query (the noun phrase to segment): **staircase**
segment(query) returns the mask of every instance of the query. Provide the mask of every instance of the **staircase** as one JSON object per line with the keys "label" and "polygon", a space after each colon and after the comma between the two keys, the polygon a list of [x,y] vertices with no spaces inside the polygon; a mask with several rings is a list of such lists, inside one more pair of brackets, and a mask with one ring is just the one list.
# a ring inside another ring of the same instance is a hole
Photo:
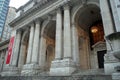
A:
{"label": "staircase", "polygon": [[74,72],[71,76],[48,76],[49,73],[47,72],[39,74],[37,74],[34,76],[9,76],[1,77],[0,75],[0,80],[112,80],[111,75],[106,75],[104,74],[104,70],[100,69],[102,70],[98,69],[99,70],[94,69],[92,70],[78,70]]}
{"label": "staircase", "polygon": [[72,75],[105,75],[104,70],[105,69],[95,69],[83,70],[78,69],[77,71],[76,69],[75,73],[74,71]]}
{"label": "staircase", "polygon": [[13,77],[15,76],[5,77],[0,77],[0,80],[112,80],[111,76],[107,75],[76,75],[78,76],[75,75],[73,76],[19,76]]}

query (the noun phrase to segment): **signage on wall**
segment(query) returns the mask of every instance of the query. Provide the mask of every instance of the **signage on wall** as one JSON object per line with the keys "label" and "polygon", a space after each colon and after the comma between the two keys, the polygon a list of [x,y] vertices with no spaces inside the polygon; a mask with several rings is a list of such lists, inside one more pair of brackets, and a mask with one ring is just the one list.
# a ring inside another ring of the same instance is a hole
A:
{"label": "signage on wall", "polygon": [[120,0],[115,0],[115,4],[116,6],[119,19],[120,22]]}
{"label": "signage on wall", "polygon": [[11,37],[10,40],[8,48],[8,54],[6,60],[6,64],[9,64],[11,59],[12,51],[13,46],[14,42],[14,37]]}

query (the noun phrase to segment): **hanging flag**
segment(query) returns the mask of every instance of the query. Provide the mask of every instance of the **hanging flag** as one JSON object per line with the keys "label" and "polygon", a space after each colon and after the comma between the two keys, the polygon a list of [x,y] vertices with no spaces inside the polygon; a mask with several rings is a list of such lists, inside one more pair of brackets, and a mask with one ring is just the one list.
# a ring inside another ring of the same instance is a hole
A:
{"label": "hanging flag", "polygon": [[12,50],[14,42],[14,37],[11,37],[10,40],[8,48],[8,53],[6,61],[6,64],[9,64],[10,62],[11,57],[12,53]]}

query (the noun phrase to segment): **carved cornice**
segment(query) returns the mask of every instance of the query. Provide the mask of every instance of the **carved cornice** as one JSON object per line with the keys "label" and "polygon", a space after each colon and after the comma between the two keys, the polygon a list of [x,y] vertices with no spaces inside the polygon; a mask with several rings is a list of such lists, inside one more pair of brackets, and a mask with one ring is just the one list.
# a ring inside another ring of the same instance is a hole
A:
{"label": "carved cornice", "polygon": [[[9,24],[11,26],[16,28],[14,29],[23,28],[33,21],[35,19],[39,17],[44,18],[42,19],[46,19],[46,15],[50,14],[54,14],[56,10],[57,7],[59,6],[63,6],[65,2],[65,0],[49,0],[48,3],[44,4],[46,5],[40,6],[40,4],[38,4],[27,11],[22,15],[14,20]],[[72,1],[74,0],[70,0],[70,2]],[[72,6],[74,3],[76,2],[72,3]],[[75,0],[78,1],[80,0]]]}
{"label": "carved cornice", "polygon": [[[12,25],[14,25],[14,23],[15,23],[23,18],[36,10],[41,8],[42,10],[42,7],[46,6],[48,2],[49,3],[54,0],[43,0],[43,2],[40,2],[31,8],[29,9],[20,16],[15,19],[10,23],[8,24],[13,27]],[[23,6],[20,8],[21,9]]]}

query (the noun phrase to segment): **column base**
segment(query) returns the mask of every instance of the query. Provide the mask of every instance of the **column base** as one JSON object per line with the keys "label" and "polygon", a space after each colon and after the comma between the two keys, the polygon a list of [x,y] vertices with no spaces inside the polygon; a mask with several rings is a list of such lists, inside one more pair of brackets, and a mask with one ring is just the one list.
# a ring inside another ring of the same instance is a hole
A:
{"label": "column base", "polygon": [[37,64],[25,64],[23,67],[23,68],[21,72],[21,76],[27,76],[38,75],[41,71],[40,66]]}
{"label": "column base", "polygon": [[104,63],[104,66],[105,74],[110,75],[115,72],[116,72],[115,68],[116,66],[120,66],[120,62],[112,62],[110,63]]}
{"label": "column base", "polygon": [[57,60],[53,61],[52,62],[50,70],[50,73],[48,73],[52,76],[68,76],[72,74],[76,69],[76,68],[75,64],[72,59],[65,59],[61,60]]}
{"label": "column base", "polygon": [[18,67],[12,66],[4,66],[2,73],[1,71],[1,76],[19,76],[20,75],[20,71]]}
{"label": "column base", "polygon": [[115,72],[117,73],[113,73],[112,76],[112,80],[119,80],[120,78],[120,72]]}

